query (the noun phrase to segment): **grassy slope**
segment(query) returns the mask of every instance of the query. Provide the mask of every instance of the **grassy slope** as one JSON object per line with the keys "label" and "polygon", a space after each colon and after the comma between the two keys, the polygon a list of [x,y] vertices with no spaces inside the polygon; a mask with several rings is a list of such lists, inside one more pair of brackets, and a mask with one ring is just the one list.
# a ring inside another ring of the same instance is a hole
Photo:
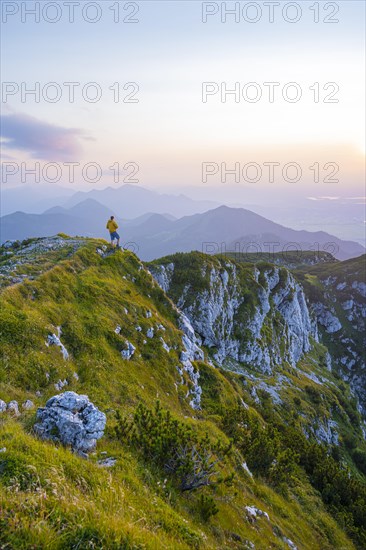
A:
{"label": "grassy slope", "polygon": [[[288,547],[273,530],[290,538],[302,549],[353,548],[352,544],[324,509],[322,501],[304,478],[285,499],[259,480],[253,481],[240,466],[241,456],[235,455],[225,467],[237,474],[232,488],[216,490],[219,513],[208,523],[203,522],[197,510],[197,500],[194,494],[180,494],[173,486],[163,487],[156,471],[142,463],[136,454],[120,444],[113,435],[114,411],[131,412],[140,401],[152,406],[158,397],[162,404],[201,433],[209,432],[212,437],[227,440],[220,428],[219,412],[226,406],[235,404],[240,397],[249,398],[243,387],[241,377],[201,364],[203,395],[203,412],[193,413],[185,397],[188,387],[173,385],[178,379],[176,369],[181,348],[181,334],[175,326],[175,312],[167,298],[131,253],[121,253],[102,259],[94,252],[98,241],[88,240],[76,253],[61,261],[62,253],[57,253],[57,264],[34,280],[3,289],[1,299],[1,331],[2,365],[0,377],[0,398],[22,402],[28,397],[39,407],[56,392],[53,385],[57,380],[68,378],[69,388],[86,395],[107,414],[108,426],[105,437],[98,443],[97,452],[87,461],[74,455],[68,450],[36,439],[31,431],[35,416],[33,411],[25,412],[17,419],[11,419],[7,413],[1,415],[0,448],[7,447],[0,455],[0,488],[1,492],[0,543],[2,548],[192,548],[246,548],[245,540],[251,540],[258,549]],[[167,354],[156,337],[142,344],[144,335],[134,329],[139,324],[144,330],[161,322],[167,329],[161,334],[169,345],[177,347]],[[62,329],[62,340],[71,356],[65,363],[58,347],[45,347],[46,335],[60,325]],[[245,505],[255,505],[269,513],[271,524],[262,518],[253,526],[245,520]],[[132,361],[122,361],[120,352],[124,344],[124,336],[138,347]],[[118,459],[116,465],[108,471],[95,464],[102,451]],[[113,332],[118,323],[122,328],[123,338]],[[153,312],[153,318],[146,319],[146,310]],[[36,391],[42,391],[42,397],[36,397]],[[50,257],[45,253],[44,262]]]}

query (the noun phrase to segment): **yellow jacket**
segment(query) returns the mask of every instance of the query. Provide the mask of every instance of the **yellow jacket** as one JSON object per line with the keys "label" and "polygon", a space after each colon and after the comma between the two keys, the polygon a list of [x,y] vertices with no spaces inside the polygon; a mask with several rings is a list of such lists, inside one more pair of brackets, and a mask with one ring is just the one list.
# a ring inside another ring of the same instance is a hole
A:
{"label": "yellow jacket", "polygon": [[118,225],[115,220],[108,220],[106,227],[109,231],[111,233],[115,232],[118,228]]}

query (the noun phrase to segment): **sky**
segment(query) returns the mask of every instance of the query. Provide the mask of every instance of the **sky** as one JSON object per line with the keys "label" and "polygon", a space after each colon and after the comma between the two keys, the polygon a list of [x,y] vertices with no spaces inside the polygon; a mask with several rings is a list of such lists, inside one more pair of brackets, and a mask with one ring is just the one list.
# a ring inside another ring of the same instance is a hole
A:
{"label": "sky", "polygon": [[[5,188],[20,183],[33,184],[37,179],[83,189],[131,183],[148,187],[165,188],[225,186],[233,183],[257,189],[266,196],[279,192],[285,203],[288,190],[304,197],[347,196],[361,202],[364,195],[365,130],[364,121],[365,52],[364,20],[365,5],[363,1],[318,2],[231,2],[169,1],[121,2],[105,0],[98,2],[74,1],[74,21],[70,22],[70,2],[2,2],[2,182]],[[40,90],[39,97],[25,93],[37,86]],[[70,83],[74,83],[74,101],[70,100]],[[39,9],[39,22],[29,11]],[[271,178],[269,163],[275,163]],[[237,7],[236,14],[224,13]]]}

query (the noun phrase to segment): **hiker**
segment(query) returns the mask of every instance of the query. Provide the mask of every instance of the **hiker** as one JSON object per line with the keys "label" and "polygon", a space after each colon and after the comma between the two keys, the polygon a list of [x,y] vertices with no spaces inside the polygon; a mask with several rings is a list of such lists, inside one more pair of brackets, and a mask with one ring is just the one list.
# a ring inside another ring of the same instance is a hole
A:
{"label": "hiker", "polygon": [[111,216],[107,223],[106,227],[109,231],[110,233],[111,245],[114,246],[114,242],[117,238],[117,248],[119,248],[120,238],[119,234],[117,233],[118,225],[114,218],[114,216]]}

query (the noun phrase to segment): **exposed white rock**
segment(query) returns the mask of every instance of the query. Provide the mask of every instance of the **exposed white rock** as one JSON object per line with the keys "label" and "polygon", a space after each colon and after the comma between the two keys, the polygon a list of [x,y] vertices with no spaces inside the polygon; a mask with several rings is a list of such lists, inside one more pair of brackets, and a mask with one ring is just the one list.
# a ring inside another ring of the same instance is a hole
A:
{"label": "exposed white rock", "polygon": [[102,467],[104,467],[108,468],[112,467],[116,464],[117,460],[117,459],[110,457],[109,458],[98,460],[97,464]]}
{"label": "exposed white rock", "polygon": [[325,357],[325,359],[327,370],[331,372],[332,370],[332,360],[330,355],[328,351],[327,350]]}
{"label": "exposed white rock", "polygon": [[7,408],[6,402],[0,399],[0,413],[5,412]]}
{"label": "exposed white rock", "polygon": [[283,537],[284,542],[286,543],[291,550],[298,550],[297,545],[296,547],[295,543],[288,538],[287,537]]}
{"label": "exposed white rock", "polygon": [[334,285],[334,284],[336,281],[337,280],[335,276],[328,276],[323,282],[325,286],[329,286]]}
{"label": "exposed white rock", "polygon": [[337,430],[338,426],[337,422],[331,419],[324,419],[318,426],[314,427],[314,433],[315,437],[319,443],[324,443],[328,445],[338,445],[339,441],[339,435]]}
{"label": "exposed white rock", "polygon": [[16,416],[19,416],[19,406],[17,401],[15,400],[13,400],[9,402],[7,406],[7,410]]}
{"label": "exposed white rock", "polygon": [[192,397],[190,404],[191,407],[196,410],[201,410],[201,399],[202,389],[199,384],[200,372],[194,368],[190,361],[186,361],[182,363],[183,369],[188,375],[192,384],[192,388],[189,391],[187,395]]}
{"label": "exposed white rock", "polygon": [[269,521],[270,521],[269,516],[267,513],[261,510],[254,506],[246,506],[245,509],[246,510],[248,519],[252,521],[256,521],[259,517],[263,517]]}
{"label": "exposed white rock", "polygon": [[141,326],[136,326],[135,329],[137,332],[141,332],[142,330]]}
{"label": "exposed white rock", "polygon": [[152,314],[150,310],[149,309],[146,313],[146,318],[151,318],[152,316]]}
{"label": "exposed white rock", "polygon": [[34,427],[35,432],[43,439],[50,439],[54,441],[58,441],[67,446],[71,446],[74,451],[86,453],[94,449],[97,441],[103,436],[106,421],[106,417],[89,399],[86,395],[79,395],[74,392],[69,391],[62,394],[55,396],[48,400],[45,407],[38,409],[37,414],[38,423]]}
{"label": "exposed white rock", "polygon": [[27,400],[22,404],[22,408],[26,410],[30,410],[34,408],[34,403],[30,400],[29,399]]}
{"label": "exposed white rock", "polygon": [[54,384],[54,386],[57,391],[61,391],[64,387],[68,385],[68,381],[66,379],[62,380],[64,381],[60,380]]}
{"label": "exposed white rock", "polygon": [[146,333],[146,336],[149,338],[153,338],[154,336],[154,330],[153,328],[149,328]]}
{"label": "exposed white rock", "polygon": [[169,290],[174,269],[174,265],[175,264],[171,263],[166,266],[161,265],[150,269],[150,271],[157,282],[162,289],[166,292]]}
{"label": "exposed white rock", "polygon": [[122,329],[121,328],[120,324],[119,326],[118,324],[114,332],[117,334],[120,334]]}
{"label": "exposed white rock", "polygon": [[323,385],[323,382],[313,373],[311,373],[303,372],[304,376],[306,376],[306,377],[314,382],[319,385]]}
{"label": "exposed white rock", "polygon": [[201,340],[197,335],[194,330],[190,321],[186,315],[182,312],[180,312],[179,321],[179,327],[183,332],[187,338],[186,342],[188,342],[188,340],[192,343],[197,344],[195,345],[199,346],[202,344]]}
{"label": "exposed white rock", "polygon": [[366,283],[354,281],[352,284],[352,288],[358,291],[361,295],[361,296],[365,298],[366,296]]}
{"label": "exposed white rock", "polygon": [[191,361],[204,360],[204,354],[203,350],[199,348],[198,343],[199,341],[191,324],[187,317],[181,312],[179,312],[179,326],[183,332],[182,341],[184,348],[180,355],[180,361],[182,365],[182,369],[177,367],[179,373],[181,377],[181,383],[184,384],[183,371],[185,371],[188,375],[192,384],[192,386],[187,395],[192,397],[190,405],[194,410],[201,410],[201,399],[202,389],[199,384],[200,372],[194,368]]}
{"label": "exposed white rock", "polygon": [[126,343],[127,349],[122,350],[121,353],[122,357],[127,360],[130,360],[133,355],[134,355],[136,348],[133,344],[128,341],[126,341]]}
{"label": "exposed white rock", "polygon": [[342,327],[342,326],[339,320],[323,303],[317,302],[313,307],[314,312],[316,313],[318,321],[325,329],[327,333],[334,333],[339,331]]}
{"label": "exposed white rock", "polygon": [[281,388],[278,386],[271,386],[262,381],[262,382],[259,383],[258,387],[263,390],[267,392],[271,397],[272,400],[274,404],[282,404],[282,400],[278,391]]}
{"label": "exposed white rock", "polygon": [[60,339],[62,333],[61,331],[61,327],[57,327],[58,335],[52,334],[48,334],[46,345],[48,346],[55,345],[59,347],[62,353],[64,360],[68,360],[69,358],[69,354],[66,348],[63,344]]}
{"label": "exposed white rock", "polygon": [[352,309],[354,305],[354,300],[352,299],[351,299],[344,301],[342,304],[342,308],[346,311],[350,310]]}
{"label": "exposed white rock", "polygon": [[250,470],[249,467],[248,467],[246,462],[243,462],[242,466],[244,470],[248,473],[249,476],[253,478],[253,475]]}
{"label": "exposed white rock", "polygon": [[170,348],[166,343],[162,337],[160,337],[160,340],[162,343],[163,348],[168,352],[170,352]]}
{"label": "exposed white rock", "polygon": [[[317,338],[316,327],[310,317],[303,290],[290,273],[283,271],[276,267],[262,271],[262,279],[257,267],[253,268],[253,284],[256,288],[257,303],[252,314],[244,320],[240,313],[242,304],[248,299],[241,292],[241,285],[235,264],[227,261],[225,269],[209,268],[210,283],[206,288],[195,295],[193,301],[189,285],[185,287],[176,305],[185,312],[181,320],[181,328],[191,341],[199,335],[197,345],[204,345],[215,349],[214,358],[220,365],[230,357],[238,362],[247,363],[257,367],[263,372],[270,373],[275,365],[282,363],[284,360],[295,366],[302,354],[310,350],[310,336]],[[282,327],[273,337],[272,342],[266,342],[262,336],[265,325],[273,326],[272,316],[276,313],[280,315]],[[165,280],[164,289],[169,291],[169,286]],[[283,342],[285,342],[285,354],[283,350]],[[242,330],[243,337],[239,337]]]}

